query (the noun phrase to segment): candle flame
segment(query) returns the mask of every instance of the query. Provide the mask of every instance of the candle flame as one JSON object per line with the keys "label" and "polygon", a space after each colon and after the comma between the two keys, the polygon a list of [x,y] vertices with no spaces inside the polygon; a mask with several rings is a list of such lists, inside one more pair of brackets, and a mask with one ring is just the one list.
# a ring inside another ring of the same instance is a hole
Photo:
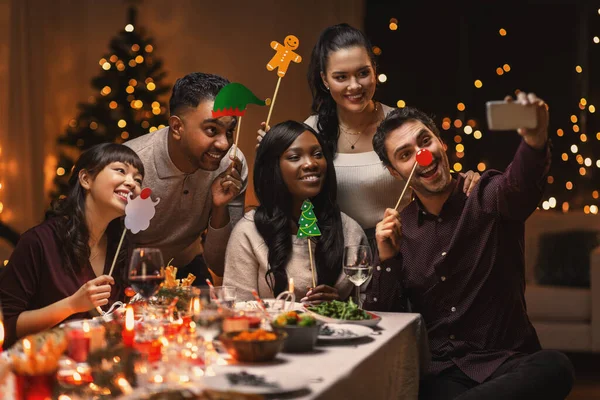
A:
{"label": "candle flame", "polygon": [[117,384],[120,388],[124,394],[130,394],[133,390],[129,382],[123,377],[119,377],[117,380]]}
{"label": "candle flame", "polygon": [[2,321],[0,321],[0,351],[4,342],[5,333],[4,330],[4,326]]}
{"label": "candle flame", "polygon": [[126,310],[125,322],[125,326],[126,330],[131,331],[134,329],[134,314],[132,306],[128,306]]}
{"label": "candle flame", "polygon": [[23,347],[26,352],[31,350],[31,341],[30,343],[29,339],[24,339],[23,342]]}
{"label": "candle flame", "polygon": [[74,381],[79,382],[82,380],[82,379],[81,375],[77,372],[76,371],[73,375],[73,377]]}
{"label": "candle flame", "polygon": [[293,278],[289,278],[289,286],[288,291],[292,293],[294,292],[294,282]]}
{"label": "candle flame", "polygon": [[194,298],[192,304],[192,311],[194,315],[198,314],[199,313],[201,309],[200,304],[200,299],[198,298]]}
{"label": "candle flame", "polygon": [[86,321],[84,321],[82,325],[83,332],[85,333],[89,333],[90,331],[90,327],[88,322]]}

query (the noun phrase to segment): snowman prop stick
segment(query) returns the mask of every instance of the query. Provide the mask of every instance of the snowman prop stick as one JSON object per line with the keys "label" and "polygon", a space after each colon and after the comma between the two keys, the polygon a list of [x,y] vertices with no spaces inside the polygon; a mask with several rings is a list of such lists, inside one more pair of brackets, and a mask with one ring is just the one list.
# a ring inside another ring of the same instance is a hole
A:
{"label": "snowman prop stick", "polygon": [[394,209],[397,210],[406,191],[409,186],[412,177],[416,169],[417,165],[424,167],[429,166],[433,160],[432,154],[429,150],[425,149],[420,149],[416,155],[416,159],[415,163],[407,180],[404,188],[402,192]]}
{"label": "snowman prop stick", "polygon": [[316,278],[311,245],[311,237],[321,236],[320,230],[317,224],[317,219],[312,208],[314,207],[310,200],[306,199],[303,203],[301,209],[302,213],[298,223],[298,227],[297,238],[308,238],[308,244],[309,256],[313,287],[316,287]]}
{"label": "snowman prop stick", "polygon": [[[140,197],[134,198],[132,197],[132,193],[129,193],[128,200],[125,209],[125,218],[124,223],[125,227],[123,231],[113,259],[111,267],[108,275],[112,276],[113,271],[126,233],[128,229],[134,234],[139,232],[148,228],[151,220],[155,214],[155,206],[160,202],[160,198],[157,198],[156,202],[153,202],[150,196],[152,192],[150,188],[146,188],[141,191]],[[96,307],[96,309],[102,316],[104,313],[100,307]]]}

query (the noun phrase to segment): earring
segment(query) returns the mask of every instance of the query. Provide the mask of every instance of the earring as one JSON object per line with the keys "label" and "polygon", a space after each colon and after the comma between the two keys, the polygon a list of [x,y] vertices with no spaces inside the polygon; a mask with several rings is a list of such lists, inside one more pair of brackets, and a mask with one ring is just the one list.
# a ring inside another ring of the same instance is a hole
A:
{"label": "earring", "polygon": [[326,90],[329,91],[330,89],[328,85],[324,85]]}

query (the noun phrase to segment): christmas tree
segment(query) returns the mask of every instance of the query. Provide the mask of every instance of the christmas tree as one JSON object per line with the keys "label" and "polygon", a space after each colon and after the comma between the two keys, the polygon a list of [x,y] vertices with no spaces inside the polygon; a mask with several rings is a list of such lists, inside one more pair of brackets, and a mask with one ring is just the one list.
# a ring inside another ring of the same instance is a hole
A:
{"label": "christmas tree", "polygon": [[170,86],[162,83],[166,74],[162,68],[162,61],[155,57],[153,39],[145,35],[144,30],[135,26],[136,8],[131,6],[128,13],[128,23],[120,33],[110,41],[110,51],[99,60],[100,74],[91,80],[92,86],[97,92],[88,102],[79,104],[80,114],[70,122],[64,135],[58,137],[59,158],[54,182],[55,187],[51,197],[56,198],[66,193],[69,173],[81,151],[99,143],[112,142],[120,143],[164,127],[168,122],[168,112],[166,103],[159,100],[160,96],[170,91]]}
{"label": "christmas tree", "polygon": [[303,203],[301,208],[302,212],[301,216],[298,222],[299,228],[297,234],[297,238],[307,238],[312,237],[321,236],[320,230],[317,224],[317,219],[314,213],[313,209],[314,207],[310,200],[305,200]]}

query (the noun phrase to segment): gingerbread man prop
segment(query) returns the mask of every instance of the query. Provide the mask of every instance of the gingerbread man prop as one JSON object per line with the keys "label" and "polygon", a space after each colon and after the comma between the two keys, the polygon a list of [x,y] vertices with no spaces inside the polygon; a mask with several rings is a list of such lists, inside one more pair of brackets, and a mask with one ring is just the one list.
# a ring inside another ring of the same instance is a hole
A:
{"label": "gingerbread man prop", "polygon": [[288,35],[285,39],[283,45],[273,40],[270,45],[276,52],[276,53],[266,66],[269,71],[272,71],[277,68],[278,70],[277,75],[280,77],[284,77],[291,62],[299,63],[302,61],[302,57],[294,52],[299,46],[299,39],[293,35]]}

